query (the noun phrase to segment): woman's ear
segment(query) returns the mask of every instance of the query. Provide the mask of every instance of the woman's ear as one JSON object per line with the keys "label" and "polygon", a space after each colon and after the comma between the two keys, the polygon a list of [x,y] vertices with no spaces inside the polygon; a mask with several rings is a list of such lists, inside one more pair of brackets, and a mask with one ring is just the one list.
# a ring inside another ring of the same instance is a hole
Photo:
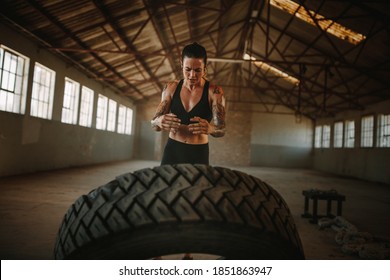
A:
{"label": "woman's ear", "polygon": [[180,64],[182,69],[183,69],[183,62],[184,61],[180,60]]}

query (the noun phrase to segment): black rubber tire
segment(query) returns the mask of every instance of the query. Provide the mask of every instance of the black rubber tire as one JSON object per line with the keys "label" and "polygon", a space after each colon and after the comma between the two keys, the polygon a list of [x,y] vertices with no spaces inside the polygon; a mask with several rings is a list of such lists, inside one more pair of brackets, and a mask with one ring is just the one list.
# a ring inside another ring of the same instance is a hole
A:
{"label": "black rubber tire", "polygon": [[57,237],[54,253],[55,259],[147,259],[159,256],[183,253],[187,252],[222,256],[227,259],[304,259],[302,245],[291,214],[284,200],[274,189],[259,179],[244,173],[220,167],[213,167],[205,165],[178,164],[144,169],[119,176],[111,182],[92,191],[87,195],[81,196],[69,209],[64,218]]}

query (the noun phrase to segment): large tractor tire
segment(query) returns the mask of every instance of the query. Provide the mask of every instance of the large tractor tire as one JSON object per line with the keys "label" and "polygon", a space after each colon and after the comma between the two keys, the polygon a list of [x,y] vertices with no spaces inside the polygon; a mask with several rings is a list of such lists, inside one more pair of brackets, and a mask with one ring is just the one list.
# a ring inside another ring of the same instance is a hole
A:
{"label": "large tractor tire", "polygon": [[205,254],[226,259],[303,259],[304,255],[300,239],[290,212],[284,200],[274,189],[259,179],[244,173],[220,167],[214,167],[203,165],[179,164],[144,169],[119,176],[114,180],[80,197],[69,209],[64,218],[56,241],[54,254],[56,259],[149,259],[159,256],[187,253]]}

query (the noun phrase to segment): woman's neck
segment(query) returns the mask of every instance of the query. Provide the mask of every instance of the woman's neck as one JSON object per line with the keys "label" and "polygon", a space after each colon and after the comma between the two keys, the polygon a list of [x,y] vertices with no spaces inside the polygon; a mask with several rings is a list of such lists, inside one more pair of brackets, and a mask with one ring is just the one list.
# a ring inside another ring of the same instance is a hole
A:
{"label": "woman's neck", "polygon": [[201,79],[200,82],[192,84],[188,83],[187,80],[185,80],[183,86],[187,88],[190,92],[194,91],[198,88],[203,86],[205,82],[205,80],[203,79]]}

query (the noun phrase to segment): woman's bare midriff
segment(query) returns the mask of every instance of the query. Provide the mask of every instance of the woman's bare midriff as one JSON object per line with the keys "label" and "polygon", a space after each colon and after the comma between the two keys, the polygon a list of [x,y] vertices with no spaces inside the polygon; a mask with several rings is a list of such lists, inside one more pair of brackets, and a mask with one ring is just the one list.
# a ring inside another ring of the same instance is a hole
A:
{"label": "woman's bare midriff", "polygon": [[208,142],[208,135],[204,134],[200,134],[196,135],[194,134],[190,131],[189,130],[187,125],[180,125],[178,131],[174,133],[172,130],[169,134],[170,138],[179,142],[185,143],[188,144],[195,144],[193,145],[200,144],[207,144]]}

